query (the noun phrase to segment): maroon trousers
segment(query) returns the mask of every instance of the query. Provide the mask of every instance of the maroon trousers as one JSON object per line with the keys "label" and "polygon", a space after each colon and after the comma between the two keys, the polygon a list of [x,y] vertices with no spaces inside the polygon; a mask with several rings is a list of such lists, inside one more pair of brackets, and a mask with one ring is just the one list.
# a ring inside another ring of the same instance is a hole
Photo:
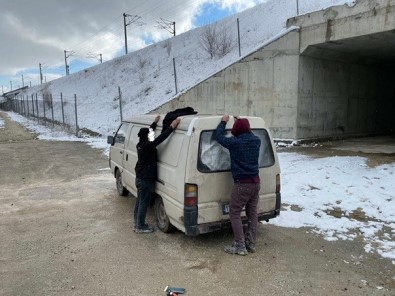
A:
{"label": "maroon trousers", "polygon": [[[256,232],[258,220],[258,211],[257,207],[259,199],[260,183],[234,183],[232,191],[230,205],[230,219],[235,241],[237,245],[245,245],[245,240],[251,243],[255,244],[256,238]],[[241,212],[245,206],[246,215],[248,218],[248,225],[247,232],[248,233],[244,234],[242,222],[241,217]]]}

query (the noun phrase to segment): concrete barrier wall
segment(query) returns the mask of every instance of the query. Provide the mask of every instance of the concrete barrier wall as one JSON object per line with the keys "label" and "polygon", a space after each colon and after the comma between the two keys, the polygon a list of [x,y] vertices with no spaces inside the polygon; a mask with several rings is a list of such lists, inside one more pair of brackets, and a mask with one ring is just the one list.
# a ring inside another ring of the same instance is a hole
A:
{"label": "concrete barrier wall", "polygon": [[152,111],[163,113],[179,108],[190,106],[200,113],[215,114],[246,115],[263,117],[276,138],[287,139],[295,139],[296,135],[297,97],[298,82],[299,36],[297,31],[293,31],[261,49],[204,81],[180,96]]}

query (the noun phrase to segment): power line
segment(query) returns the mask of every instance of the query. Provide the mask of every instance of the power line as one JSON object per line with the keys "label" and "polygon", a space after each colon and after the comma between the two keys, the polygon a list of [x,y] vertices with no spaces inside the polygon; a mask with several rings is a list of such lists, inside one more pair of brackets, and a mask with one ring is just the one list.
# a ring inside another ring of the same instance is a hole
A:
{"label": "power line", "polygon": [[[181,8],[185,10],[190,11],[192,7],[197,7],[201,2],[196,0],[190,1],[169,1],[167,6],[152,0],[147,0],[142,3],[137,3],[130,9],[125,11],[129,12],[133,11],[139,15],[141,19],[143,19],[148,26],[158,28],[158,26],[153,25],[154,22],[158,23],[158,18],[165,21],[164,16],[168,17],[171,16],[172,12],[177,11]],[[121,21],[119,16],[113,18],[110,23],[100,28],[96,33],[92,34],[82,42],[78,43],[71,47],[74,53],[78,53],[79,57],[84,58],[87,53],[107,50],[113,46],[114,42],[108,42],[108,46],[100,48],[95,47],[95,43],[100,42],[104,35],[108,35],[105,38],[110,38],[115,41],[118,40],[122,40],[122,36],[124,33],[122,29]],[[53,67],[60,67],[60,60],[54,59],[46,62]],[[173,35],[175,35],[175,20],[173,23],[174,26]],[[171,34],[173,32],[168,30]],[[68,72],[66,67],[66,74]],[[67,68],[67,62],[66,63],[65,62]]]}

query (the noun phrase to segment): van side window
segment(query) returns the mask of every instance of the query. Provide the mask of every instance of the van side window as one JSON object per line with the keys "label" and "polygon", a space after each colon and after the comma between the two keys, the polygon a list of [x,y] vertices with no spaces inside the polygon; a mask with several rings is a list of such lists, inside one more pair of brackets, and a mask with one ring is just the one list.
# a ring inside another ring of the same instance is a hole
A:
{"label": "van side window", "polygon": [[253,129],[252,132],[260,138],[261,142],[260,152],[259,157],[259,167],[262,168],[273,166],[275,164],[275,160],[273,150],[269,136],[269,135],[266,129]]}
{"label": "van side window", "polygon": [[115,143],[117,143],[124,144],[127,130],[129,126],[129,124],[127,123],[122,123],[117,132],[115,136],[114,144]]}
{"label": "van side window", "polygon": [[[214,131],[202,131],[200,138],[199,150],[198,169],[201,172],[206,173],[222,171],[230,171],[230,155],[228,150],[221,145],[215,140],[213,135]],[[275,161],[273,150],[268,133],[265,129],[253,129],[252,132],[261,139],[261,144],[259,158],[259,167],[262,168],[274,165]],[[231,136],[230,130],[226,130],[226,136],[229,137]]]}

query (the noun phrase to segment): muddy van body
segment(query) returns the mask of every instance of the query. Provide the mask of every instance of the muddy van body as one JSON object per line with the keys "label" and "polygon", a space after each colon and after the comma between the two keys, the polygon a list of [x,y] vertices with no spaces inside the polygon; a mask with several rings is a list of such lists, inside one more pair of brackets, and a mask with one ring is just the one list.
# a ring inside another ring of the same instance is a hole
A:
{"label": "muddy van body", "polygon": [[[233,180],[230,170],[230,158],[228,150],[215,141],[213,134],[222,117],[218,115],[190,115],[181,117],[181,122],[172,134],[162,143],[158,147],[158,177],[153,198],[154,213],[158,228],[165,232],[171,231],[174,227],[182,231],[186,234],[192,236],[214,231],[230,226],[229,213],[229,201],[233,184]],[[149,127],[154,120],[155,115],[144,115],[124,120],[114,135],[107,138],[110,145],[110,163],[111,171],[116,179],[117,192],[121,195],[126,195],[129,191],[132,195],[137,196],[137,191],[135,183],[135,167],[137,160],[137,153],[136,146],[139,140],[137,135],[141,127]],[[281,202],[280,185],[280,167],[272,138],[262,118],[256,117],[240,116],[249,120],[252,132],[261,138],[261,146],[259,160],[259,172],[261,180],[261,187],[258,211],[259,221],[271,219],[279,215]],[[226,126],[226,132],[230,137],[230,131],[235,120],[232,116]],[[161,120],[155,131],[155,136],[159,135],[162,129]],[[166,115],[160,115],[163,120]]]}

